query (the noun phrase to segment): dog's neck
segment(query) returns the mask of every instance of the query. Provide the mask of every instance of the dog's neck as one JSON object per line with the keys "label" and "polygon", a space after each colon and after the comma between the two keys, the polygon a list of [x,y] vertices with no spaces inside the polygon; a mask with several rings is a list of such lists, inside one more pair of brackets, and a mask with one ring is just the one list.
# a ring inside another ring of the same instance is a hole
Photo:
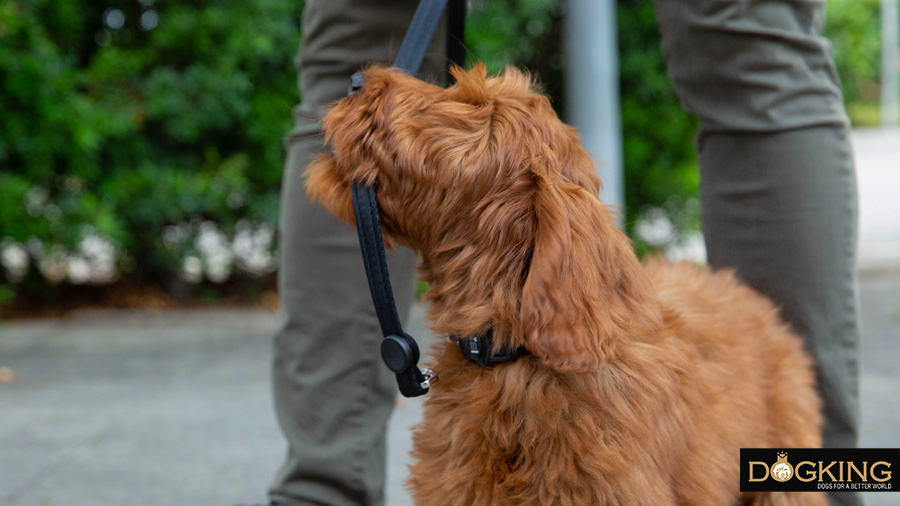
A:
{"label": "dog's neck", "polygon": [[428,316],[433,331],[439,336],[467,336],[480,335],[491,329],[496,345],[514,348],[524,345],[524,338],[516,335],[520,296],[530,254],[530,245],[504,246],[502,251],[488,244],[472,244],[470,236],[466,242],[447,241],[440,250],[420,251],[421,259],[418,268],[421,279],[429,285],[424,298],[429,303]]}
{"label": "dog's neck", "polygon": [[[521,316],[523,288],[531,266],[534,249],[533,239],[529,237],[519,241],[499,241],[484,237],[472,228],[461,227],[458,231],[443,236],[439,247],[412,246],[422,257],[418,267],[420,278],[430,286],[423,298],[429,303],[428,316],[430,327],[439,337],[466,336],[478,336],[490,330],[493,334],[495,348],[504,347],[514,349],[527,345],[527,329],[523,327]],[[619,334],[618,343],[642,335],[649,335],[661,325],[661,317],[655,297],[645,288],[650,285],[631,251],[627,261],[634,262],[633,283],[642,287],[640,301],[626,301],[626,295],[613,293],[610,304],[618,309],[631,310],[622,325],[617,327],[608,320],[600,320],[597,325],[606,325],[610,332]],[[608,234],[597,233],[585,240],[593,241],[609,240]],[[610,267],[598,261],[597,265],[590,267],[599,271]],[[584,261],[596,261],[592,256]]]}

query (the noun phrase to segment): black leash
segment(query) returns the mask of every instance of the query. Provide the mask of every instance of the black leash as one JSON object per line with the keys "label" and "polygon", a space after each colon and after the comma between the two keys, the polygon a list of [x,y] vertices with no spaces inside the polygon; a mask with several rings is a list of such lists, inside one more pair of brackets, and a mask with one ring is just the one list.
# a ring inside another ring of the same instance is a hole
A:
{"label": "black leash", "polygon": [[[395,373],[401,394],[408,398],[427,394],[432,374],[417,367],[420,354],[416,341],[403,331],[394,300],[388,272],[382,235],[375,187],[353,182],[352,189],[354,211],[368,283],[384,339],[381,345],[381,355],[388,368]],[[448,71],[450,62],[462,66],[464,55],[464,32],[465,0],[421,0],[419,4],[393,64],[411,75],[416,75],[444,11],[448,9]],[[351,79],[350,94],[362,88],[363,80],[361,74],[357,72]]]}
{"label": "black leash", "polygon": [[[439,21],[448,4],[448,0],[420,0],[412,20],[393,63],[393,66],[401,69],[413,76],[417,73],[436,30]],[[462,39],[462,31],[458,36]],[[448,27],[448,42],[449,40],[449,25]]]}
{"label": "black leash", "polygon": [[353,182],[352,189],[354,210],[361,248],[368,282],[373,301],[384,338],[381,344],[381,355],[388,368],[395,373],[401,394],[407,397],[419,396],[428,392],[429,382],[432,377],[430,372],[420,370],[417,365],[420,356],[418,346],[415,340],[403,331],[394,300],[388,272],[379,216],[379,210],[374,187]]}
{"label": "black leash", "polygon": [[[432,374],[418,368],[419,350],[416,340],[403,331],[392,293],[380,223],[379,210],[375,186],[354,182],[351,187],[357,228],[370,291],[384,338],[381,345],[381,355],[388,368],[395,373],[401,394],[408,398],[427,394]],[[395,66],[413,75],[417,73],[441,17],[446,7],[448,20],[447,45],[448,60],[447,75],[450,81],[449,64],[464,65],[464,43],[465,0],[421,0],[394,62]],[[503,349],[495,355],[490,353],[491,337],[489,333],[483,336],[457,339],[463,355],[474,363],[484,366],[510,361],[527,352],[522,348],[512,351]],[[364,85],[361,73],[356,73],[351,79],[349,93],[354,93]]]}

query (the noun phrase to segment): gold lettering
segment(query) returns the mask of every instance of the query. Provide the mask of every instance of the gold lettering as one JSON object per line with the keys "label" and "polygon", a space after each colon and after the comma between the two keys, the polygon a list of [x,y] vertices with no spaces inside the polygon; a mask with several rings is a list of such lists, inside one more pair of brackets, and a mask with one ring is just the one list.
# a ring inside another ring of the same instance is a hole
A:
{"label": "gold lettering", "polygon": [[[748,482],[759,482],[764,481],[768,478],[769,474],[769,469],[768,465],[764,462],[753,461],[749,462],[750,466],[749,471],[749,477]],[[763,478],[757,479],[754,478],[754,466],[762,466],[765,470],[765,475]]]}
{"label": "gold lettering", "polygon": [[824,472],[826,473],[831,477],[831,481],[833,482],[837,481],[834,476],[829,469],[837,462],[832,461],[829,465],[823,468],[822,466],[823,462],[819,460],[819,482],[823,481]]}
{"label": "gold lettering", "polygon": [[887,481],[891,479],[892,475],[891,471],[884,471],[880,473],[881,478],[876,477],[875,471],[876,467],[882,466],[891,467],[891,463],[884,461],[878,461],[871,466],[870,470],[872,479],[879,482],[883,482]]}
{"label": "gold lettering", "polygon": [[[815,464],[810,461],[801,461],[795,468],[795,474],[798,480],[804,482],[808,482],[813,481],[816,477],[816,473],[814,469]],[[814,468],[806,471],[808,478],[801,477],[801,466],[805,465],[809,466]]]}
{"label": "gold lettering", "polygon": [[855,471],[858,476],[862,479],[862,482],[867,482],[867,472],[868,462],[863,460],[863,467],[861,473],[853,461],[847,461],[848,471],[848,481],[852,483],[853,477],[852,471]]}

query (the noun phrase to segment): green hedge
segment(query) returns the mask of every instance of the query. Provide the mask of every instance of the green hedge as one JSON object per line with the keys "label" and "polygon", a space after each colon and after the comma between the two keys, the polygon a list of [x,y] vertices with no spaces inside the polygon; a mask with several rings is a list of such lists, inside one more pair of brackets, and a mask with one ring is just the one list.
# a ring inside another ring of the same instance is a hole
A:
{"label": "green hedge", "polygon": [[[216,286],[224,280],[256,279],[273,271],[279,185],[283,160],[282,137],[291,124],[291,108],[297,101],[296,76],[291,62],[300,39],[298,24],[303,3],[294,0],[174,1],[8,0],[0,4],[0,234],[0,304],[13,300],[42,300],[78,283],[108,283],[120,279],[184,290],[184,286]],[[636,231],[642,221],[661,220],[672,224],[671,242],[698,227],[696,159],[691,139],[697,122],[682,111],[665,74],[651,0],[619,0],[618,13],[626,183],[627,225],[641,251],[664,243],[647,244]],[[558,109],[563,111],[565,58],[561,49],[563,3],[559,0],[473,0],[467,26],[471,58],[484,60],[494,71],[511,62],[537,73]],[[878,98],[878,0],[829,0],[827,34],[831,36],[851,115],[857,121],[871,123]]]}
{"label": "green hedge", "polygon": [[[298,25],[301,2],[276,0],[200,2],[13,0],[0,5],[0,165],[0,240],[4,244],[6,297],[13,291],[41,294],[57,283],[108,282],[119,276],[169,286],[180,277],[198,277],[196,259],[204,276],[219,279],[231,273],[256,276],[275,268],[269,258],[274,242],[263,245],[277,219],[278,188],[283,160],[282,137],[291,125],[291,107],[298,99],[291,62],[300,39]],[[224,240],[247,252],[244,256],[216,247]]]}
{"label": "green hedge", "polygon": [[872,126],[880,124],[881,27],[880,16],[880,0],[829,0],[826,4],[826,20],[824,35],[830,40],[834,57],[842,83],[847,111],[854,125],[865,126]]}

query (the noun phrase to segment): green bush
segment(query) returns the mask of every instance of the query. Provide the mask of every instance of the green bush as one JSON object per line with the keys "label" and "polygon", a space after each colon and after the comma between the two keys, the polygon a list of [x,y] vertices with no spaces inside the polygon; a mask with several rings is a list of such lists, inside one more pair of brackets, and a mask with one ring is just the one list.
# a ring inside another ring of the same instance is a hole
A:
{"label": "green bush", "polygon": [[470,62],[483,61],[492,73],[500,73],[506,65],[515,65],[535,74],[544,86],[544,90],[553,100],[554,106],[559,112],[564,110],[564,89],[563,85],[565,60],[562,45],[562,11],[564,4],[559,0],[476,0],[471,2],[467,19],[466,36]]}
{"label": "green bush", "polygon": [[[699,179],[693,137],[698,122],[682,109],[671,83],[666,74],[652,0],[623,0],[618,3],[618,23],[620,62],[620,79],[623,135],[626,209],[626,229],[634,239],[639,253],[667,247],[682,241],[688,233],[699,229],[699,208],[697,198]],[[637,231],[639,221],[664,215],[674,228],[671,237],[651,242]]]}
{"label": "green bush", "polygon": [[[0,153],[0,241],[4,241],[6,284],[15,283],[22,291],[49,291],[48,284],[91,281],[110,282],[118,271],[128,278],[170,285],[179,273],[197,277],[196,265],[181,265],[203,243],[192,239],[206,234],[206,243],[241,240],[253,259],[220,251],[214,265],[200,265],[205,276],[221,279],[231,273],[254,276],[275,268],[269,258],[275,241],[260,246],[276,222],[283,151],[281,140],[291,124],[291,107],[296,101],[296,75],[291,63],[299,42],[298,20],[302,2],[274,0],[200,2],[13,0],[0,5]],[[209,264],[209,255],[194,255]],[[116,264],[110,274],[109,258]]]}
{"label": "green bush", "polygon": [[823,35],[830,40],[837,68],[841,79],[847,110],[853,124],[870,126],[880,124],[881,25],[880,20],[880,0],[829,0],[826,4],[826,22]]}
{"label": "green bush", "polygon": [[[226,279],[254,279],[272,271],[283,150],[281,140],[291,125],[291,106],[297,102],[296,75],[291,63],[300,39],[298,22],[303,3],[294,0],[176,1],[168,0],[8,0],[0,4],[0,227],[0,306],[19,300],[41,300],[57,296],[68,284],[107,283],[119,278],[176,289],[203,281],[207,288]],[[641,252],[668,244],[643,240],[637,224],[658,219],[673,225],[667,241],[676,241],[698,226],[696,157],[692,140],[697,121],[682,111],[665,73],[651,0],[617,1],[626,186],[626,225]],[[467,37],[470,59],[484,60],[494,72],[510,63],[535,72],[560,112],[564,106],[563,0],[474,0],[470,2]],[[878,0],[829,0],[826,33],[831,39],[852,119],[871,123],[878,114]]]}

